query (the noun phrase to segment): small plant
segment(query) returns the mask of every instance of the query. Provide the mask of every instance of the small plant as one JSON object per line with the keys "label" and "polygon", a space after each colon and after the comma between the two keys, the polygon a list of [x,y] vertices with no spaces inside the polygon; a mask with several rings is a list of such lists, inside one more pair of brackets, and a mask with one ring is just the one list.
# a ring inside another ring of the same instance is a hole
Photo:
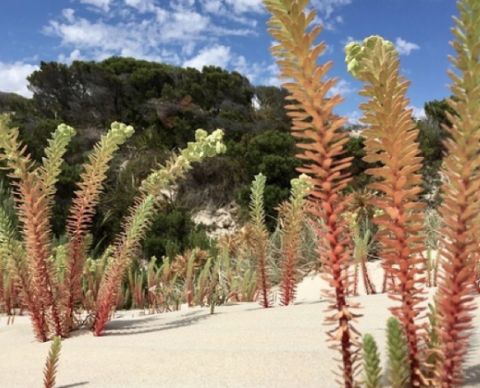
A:
{"label": "small plant", "polygon": [[364,379],[363,383],[366,388],[381,388],[381,379],[382,373],[380,363],[380,356],[378,350],[377,345],[374,339],[370,334],[366,334],[363,338],[363,359]]}
{"label": "small plant", "polygon": [[366,294],[374,294],[377,293],[369,275],[367,265],[368,257],[373,245],[373,239],[371,229],[369,228],[368,221],[362,226],[358,219],[358,214],[352,213],[345,213],[351,231],[353,247],[352,256],[354,266],[353,295],[358,295],[358,280],[359,272],[361,271]]}
{"label": "small plant", "polygon": [[292,187],[290,200],[281,205],[279,211],[279,221],[281,225],[281,244],[283,264],[281,286],[281,298],[280,303],[283,305],[288,305],[294,302],[296,285],[298,278],[298,271],[297,267],[301,251],[301,244],[303,221],[303,217],[305,213],[305,198],[311,189],[311,185],[310,178],[303,174],[298,178],[294,179],[290,182]]}
{"label": "small plant", "polygon": [[263,199],[266,180],[265,175],[259,174],[255,178],[252,184],[251,191],[251,198],[250,211],[252,235],[250,242],[250,248],[256,258],[257,266],[257,290],[259,294],[259,300],[261,305],[265,308],[271,307],[269,284],[268,277],[267,261],[269,234],[265,222],[265,215]]}
{"label": "small plant", "polygon": [[440,348],[439,350],[440,345],[439,328],[438,313],[435,305],[429,304],[428,307],[429,307],[428,318],[429,323],[427,331],[426,346],[426,358],[424,364],[424,370],[423,372],[426,380],[430,385],[434,385],[436,377],[436,372],[441,355]]}
{"label": "small plant", "polygon": [[49,353],[46,362],[44,370],[44,388],[54,388],[55,386],[58,364],[60,355],[61,347],[61,340],[58,336],[53,339]]}
{"label": "small plant", "polygon": [[411,375],[411,367],[409,361],[408,348],[408,344],[406,336],[400,323],[396,318],[392,317],[387,321],[387,341],[388,363],[387,372],[389,384],[393,388],[403,388],[409,386]]}

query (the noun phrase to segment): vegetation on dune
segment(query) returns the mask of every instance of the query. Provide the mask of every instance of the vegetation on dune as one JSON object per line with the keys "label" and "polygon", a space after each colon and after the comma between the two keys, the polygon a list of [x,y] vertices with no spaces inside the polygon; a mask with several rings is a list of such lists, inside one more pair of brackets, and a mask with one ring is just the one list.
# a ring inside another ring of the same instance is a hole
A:
{"label": "vegetation on dune", "polygon": [[[110,129],[95,146],[83,168],[83,172],[71,208],[66,239],[64,260],[56,260],[50,222],[52,197],[64,151],[75,130],[62,124],[54,133],[41,165],[36,164],[20,141],[18,129],[11,127],[7,116],[3,114],[0,118],[0,158],[5,164],[13,183],[15,204],[20,223],[21,239],[17,239],[6,214],[2,214],[1,244],[13,269],[8,272],[14,277],[23,297],[22,304],[28,308],[37,338],[44,342],[50,335],[65,336],[78,325],[75,313],[82,299],[82,278],[91,239],[86,237],[102,190],[102,183],[113,154],[134,132],[133,128],[119,123],[113,123]],[[134,257],[140,242],[143,238],[163,197],[162,191],[167,189],[190,169],[192,164],[225,152],[222,130],[217,130],[210,134],[203,130],[197,130],[194,142],[189,142],[185,148],[165,165],[152,171],[142,182],[139,192],[124,223],[124,230],[117,238],[114,248],[107,251],[105,268],[99,284],[93,311],[93,322],[95,334],[100,336],[115,304],[116,297],[124,275]]]}
{"label": "vegetation on dune", "polygon": [[[460,15],[455,21],[451,99],[425,103],[426,120],[414,121],[406,94],[410,83],[400,74],[400,60],[393,44],[376,35],[346,46],[347,70],[364,85],[360,136],[352,136],[344,120],[333,112],[343,99],[330,93],[336,81],[327,76],[332,64],[320,62],[326,44],[317,42],[321,29],[307,0],[263,0],[270,15],[269,30],[276,42],[272,49],[285,82],[282,88],[252,86],[244,76],[208,66],[201,71],[124,58],[111,58],[99,63],[75,61],[71,65],[45,63],[29,78],[33,99],[0,93],[0,249],[0,311],[10,317],[28,311],[38,341],[54,340],[45,369],[44,386],[54,386],[61,339],[77,328],[88,327],[99,337],[117,308],[140,308],[152,313],[179,310],[183,304],[209,307],[213,315],[218,304],[258,301],[264,308],[295,303],[297,285],[305,274],[319,270],[327,281],[327,339],[339,352],[338,384],[345,387],[453,387],[461,386],[480,282],[479,237],[480,107],[480,3],[476,0],[458,0]],[[359,305],[350,299],[359,293],[360,275],[367,295],[378,292],[369,275],[367,261],[378,258],[384,270],[383,290],[395,301],[387,322],[385,366],[373,336],[360,334],[356,328]],[[190,220],[191,213],[202,207],[226,205],[234,200],[240,205],[239,227],[232,232],[212,239]],[[426,288],[438,286],[433,305],[426,304]],[[121,123],[116,120],[131,122],[138,130]],[[107,132],[97,130],[113,121]],[[420,321],[425,312],[429,322]]]}
{"label": "vegetation on dune", "polygon": [[[456,40],[452,43],[457,55],[452,61],[459,73],[451,72],[453,97],[446,103],[432,102],[426,106],[428,114],[437,118],[434,123],[416,125],[406,97],[408,83],[400,74],[400,63],[394,45],[378,36],[369,37],[361,43],[352,42],[346,46],[347,69],[366,86],[360,93],[367,101],[361,105],[363,113],[364,161],[368,163],[365,173],[371,177],[369,187],[375,193],[367,201],[378,210],[371,218],[377,227],[375,238],[378,244],[378,256],[382,259],[388,293],[399,305],[390,309],[395,317],[388,320],[389,382],[393,387],[424,386],[454,387],[461,384],[463,362],[467,351],[473,311],[476,307],[473,298],[478,267],[477,194],[480,85],[480,4],[473,0],[459,0],[460,15],[453,30]],[[338,217],[345,209],[342,192],[347,186],[349,159],[339,158],[347,142],[341,131],[342,121],[332,114],[332,108],[341,101],[338,97],[325,95],[335,82],[325,77],[332,63],[318,64],[317,59],[326,45],[314,43],[321,29],[309,26],[315,18],[315,12],[307,9],[308,0],[264,0],[272,16],[269,23],[271,35],[279,42],[271,49],[285,79],[284,87],[289,91],[287,110],[292,118],[292,130],[303,153],[299,155],[307,164],[298,170],[312,175],[314,186],[310,200],[314,215],[320,220],[319,251],[322,270],[331,276],[332,310],[338,310],[330,319],[339,325],[331,332],[341,352],[341,384],[346,387],[356,386],[357,333],[351,325],[354,315],[346,298],[348,291],[348,267],[351,261],[347,243],[348,235]],[[424,205],[437,203],[438,192],[431,185],[437,186],[443,151],[447,153],[441,170],[443,185],[440,194],[441,237],[440,242],[440,272],[422,255],[425,250],[432,247],[432,234],[425,237]],[[378,363],[373,339],[367,336],[364,351],[366,384],[378,384]],[[430,328],[424,333],[424,325],[417,320],[425,308],[424,288],[429,284],[435,284],[439,276],[435,311],[431,315]],[[351,229],[355,253],[367,246],[369,235],[360,235],[361,225],[354,225]],[[426,160],[422,164],[422,150]],[[422,199],[424,188],[428,191]]]}

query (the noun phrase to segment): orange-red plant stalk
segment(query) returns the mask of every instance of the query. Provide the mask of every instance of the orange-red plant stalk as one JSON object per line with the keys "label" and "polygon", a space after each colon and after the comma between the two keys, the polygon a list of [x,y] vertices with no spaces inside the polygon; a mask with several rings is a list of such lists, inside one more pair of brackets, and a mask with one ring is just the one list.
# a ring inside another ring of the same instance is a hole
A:
{"label": "orange-red plant stalk", "polygon": [[418,131],[412,117],[406,93],[409,83],[400,76],[400,65],[397,53],[393,44],[377,36],[373,36],[364,40],[363,44],[351,43],[346,48],[349,69],[353,75],[366,83],[360,94],[368,98],[367,102],[361,105],[364,115],[362,122],[367,126],[364,131],[366,152],[365,161],[379,164],[381,166],[368,169],[367,173],[378,179],[369,186],[383,195],[375,198],[374,204],[384,212],[373,219],[379,227],[377,236],[381,249],[380,254],[386,274],[393,276],[396,281],[392,281],[388,290],[389,296],[401,304],[391,309],[403,326],[407,338],[411,373],[410,381],[413,386],[420,386],[422,379],[419,343],[421,326],[415,321],[424,308],[420,304],[424,301],[425,265],[422,255],[424,244],[422,232],[423,226],[423,205],[419,200],[419,195],[422,190],[420,172],[422,159],[417,141]]}
{"label": "orange-red plant stalk", "polygon": [[307,162],[299,171],[304,172],[311,176],[313,181],[312,200],[312,214],[319,219],[318,235],[326,243],[319,254],[322,266],[332,290],[327,295],[332,299],[329,308],[333,313],[327,317],[327,322],[335,326],[329,333],[329,337],[339,348],[342,359],[342,366],[340,370],[343,385],[348,388],[355,386],[358,349],[358,335],[351,323],[355,316],[351,311],[352,305],[347,300],[347,270],[350,260],[347,226],[340,215],[346,207],[345,198],[341,192],[346,186],[348,181],[346,171],[352,159],[342,158],[343,146],[348,140],[347,136],[338,131],[346,121],[334,116],[333,110],[341,100],[339,95],[329,98],[327,94],[337,81],[325,77],[332,63],[317,65],[318,58],[325,50],[325,43],[315,45],[315,41],[321,31],[321,27],[308,28],[315,17],[315,11],[305,12],[308,0],[266,0],[265,3],[272,16],[269,22],[270,33],[279,42],[272,48],[283,77],[292,80],[282,85],[289,91],[291,104],[286,106],[293,121],[293,135],[299,139],[297,145],[303,152],[298,156]]}
{"label": "orange-red plant stalk", "polygon": [[475,271],[480,243],[480,225],[477,220],[480,209],[480,157],[478,145],[480,144],[480,2],[476,0],[460,0],[459,4],[460,16],[453,31],[456,39],[453,44],[457,56],[451,60],[460,74],[449,73],[454,83],[451,88],[454,98],[448,102],[456,113],[448,117],[451,123],[450,138],[446,142],[448,156],[444,162],[443,170],[445,177],[443,204],[440,209],[443,225],[441,232],[440,265],[437,302],[439,324],[438,328],[442,356],[438,362],[436,387],[458,387],[463,381],[463,363],[469,344],[469,333],[472,327],[473,311],[476,307],[473,297],[475,290],[474,283]]}

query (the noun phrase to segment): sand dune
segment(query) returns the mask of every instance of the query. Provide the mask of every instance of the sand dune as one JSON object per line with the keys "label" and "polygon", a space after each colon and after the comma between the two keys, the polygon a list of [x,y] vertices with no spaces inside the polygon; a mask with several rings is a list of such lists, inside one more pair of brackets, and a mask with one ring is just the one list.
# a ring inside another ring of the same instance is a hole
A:
{"label": "sand dune", "polygon": [[[79,332],[63,342],[57,385],[63,387],[325,387],[336,387],[332,370],[335,366],[336,353],[328,348],[325,338],[323,322],[325,303],[319,296],[323,280],[318,275],[305,278],[298,288],[298,303],[294,306],[263,309],[254,303],[219,307],[213,317],[206,308],[183,309],[178,312],[155,315],[143,315],[138,311],[121,311],[108,326],[107,335],[100,338],[93,337],[89,332]],[[0,387],[42,387],[42,369],[50,344],[35,343],[27,317],[17,317],[14,325],[5,327],[6,321],[3,316],[0,321]],[[382,352],[384,351],[384,329],[388,314],[387,307],[392,304],[385,295],[361,296],[352,298],[363,306],[357,327],[364,333],[368,332],[376,337]],[[472,348],[467,365],[467,386],[480,387],[480,314],[477,313],[475,334],[472,338]],[[381,284],[381,270],[377,262],[369,266],[378,288]]]}

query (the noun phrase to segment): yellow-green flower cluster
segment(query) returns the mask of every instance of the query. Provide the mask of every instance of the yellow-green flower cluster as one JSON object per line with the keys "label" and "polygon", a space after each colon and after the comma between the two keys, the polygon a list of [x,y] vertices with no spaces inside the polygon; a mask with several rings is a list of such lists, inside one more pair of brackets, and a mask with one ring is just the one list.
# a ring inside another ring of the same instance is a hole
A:
{"label": "yellow-green flower cluster", "polygon": [[76,132],[74,128],[62,123],[58,126],[56,130],[57,134],[56,138],[61,139],[69,140],[74,136],[76,135]]}
{"label": "yellow-green flower cluster", "polygon": [[397,55],[394,44],[380,36],[376,35],[365,38],[362,42],[352,42],[346,45],[345,49],[347,68],[350,73],[356,78],[360,80],[364,80],[362,74],[367,68],[368,61],[381,54],[392,54]]}
{"label": "yellow-green flower cluster", "polygon": [[141,190],[147,193],[156,195],[171,182],[184,174],[190,167],[192,163],[197,162],[209,157],[213,157],[226,151],[226,147],[223,142],[223,138],[224,134],[222,130],[218,129],[209,134],[203,129],[197,129],[195,136],[195,142],[189,142],[186,148],[182,150],[178,156],[174,158],[165,165],[154,171],[143,181]]}
{"label": "yellow-green flower cluster", "polygon": [[358,212],[356,211],[346,211],[342,214],[342,218],[344,219],[351,230],[355,230],[358,224],[357,222],[358,216]]}
{"label": "yellow-green flower cluster", "polygon": [[205,158],[214,156],[226,152],[226,147],[223,143],[223,138],[224,134],[222,130],[218,129],[213,132],[209,135],[204,129],[197,129],[195,136],[195,142],[189,142],[184,150],[182,150],[181,155],[190,163],[197,162]]}
{"label": "yellow-green flower cluster", "polygon": [[43,159],[43,165],[39,172],[41,178],[44,184],[44,188],[47,195],[53,195],[55,192],[55,185],[58,179],[63,161],[63,157],[72,138],[76,133],[75,129],[65,124],[60,124],[55,131],[52,137],[48,141],[48,146],[45,150],[45,156]]}
{"label": "yellow-green flower cluster", "polygon": [[255,176],[251,186],[251,191],[250,200],[251,198],[250,207],[251,219],[256,229],[262,233],[266,231],[265,224],[264,196],[264,194],[266,183],[266,176],[260,173]]}
{"label": "yellow-green flower cluster", "polygon": [[303,200],[310,192],[313,188],[313,183],[311,177],[305,174],[301,174],[298,178],[291,179],[291,191],[293,200],[303,201]]}
{"label": "yellow-green flower cluster", "polygon": [[116,141],[119,144],[123,144],[126,140],[127,139],[132,136],[134,132],[134,128],[132,126],[128,126],[125,124],[118,122],[113,122],[111,125],[111,130],[109,133]]}

